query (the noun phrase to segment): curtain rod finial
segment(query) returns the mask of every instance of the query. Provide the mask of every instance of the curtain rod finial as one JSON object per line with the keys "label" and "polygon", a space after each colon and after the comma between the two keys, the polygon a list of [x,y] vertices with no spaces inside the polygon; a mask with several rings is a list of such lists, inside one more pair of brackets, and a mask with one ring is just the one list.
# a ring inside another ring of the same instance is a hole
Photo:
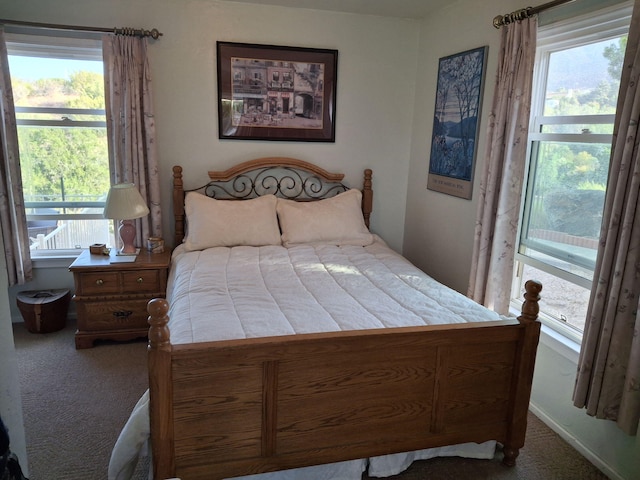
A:
{"label": "curtain rod finial", "polygon": [[138,29],[127,27],[119,28],[114,28],[112,33],[115,35],[131,36],[146,37],[151,37],[155,40],[163,35],[158,29],[154,28],[152,30]]}
{"label": "curtain rod finial", "polygon": [[493,20],[493,24],[494,28],[499,29],[504,23],[504,16],[502,15],[497,15]]}

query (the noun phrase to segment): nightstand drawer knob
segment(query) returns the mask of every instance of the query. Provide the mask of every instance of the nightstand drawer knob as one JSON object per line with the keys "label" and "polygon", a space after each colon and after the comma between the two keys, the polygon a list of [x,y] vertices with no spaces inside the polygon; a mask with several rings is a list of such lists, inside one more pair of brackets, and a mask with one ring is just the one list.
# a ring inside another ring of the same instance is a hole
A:
{"label": "nightstand drawer knob", "polygon": [[130,311],[116,311],[112,313],[114,314],[113,315],[117,317],[127,317],[129,316],[134,312]]}
{"label": "nightstand drawer knob", "polygon": [[104,281],[101,279],[99,279],[95,281],[96,285],[100,286],[104,284]]}
{"label": "nightstand drawer knob", "polygon": [[139,284],[143,283],[143,279],[142,277],[138,277],[137,279],[137,283]]}

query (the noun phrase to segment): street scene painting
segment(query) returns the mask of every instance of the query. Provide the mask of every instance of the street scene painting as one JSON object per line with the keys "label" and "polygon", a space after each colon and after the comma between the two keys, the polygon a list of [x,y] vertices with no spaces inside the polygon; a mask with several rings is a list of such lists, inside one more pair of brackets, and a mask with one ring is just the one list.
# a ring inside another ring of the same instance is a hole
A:
{"label": "street scene painting", "polygon": [[335,93],[337,58],[337,51],[286,47],[218,42],[219,129],[220,138],[251,140],[324,141],[335,141]]}
{"label": "street scene painting", "polygon": [[484,64],[488,46],[471,50],[441,58],[439,64],[429,168],[428,183],[429,189],[471,200],[475,158],[477,147],[478,130],[484,79]]}

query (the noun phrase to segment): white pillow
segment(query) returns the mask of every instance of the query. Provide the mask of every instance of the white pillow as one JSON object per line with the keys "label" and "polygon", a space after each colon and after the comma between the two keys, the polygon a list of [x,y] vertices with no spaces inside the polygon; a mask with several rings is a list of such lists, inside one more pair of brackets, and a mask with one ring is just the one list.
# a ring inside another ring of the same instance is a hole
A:
{"label": "white pillow", "polygon": [[184,241],[185,248],[190,251],[219,246],[231,247],[241,245],[250,246],[279,245],[281,241],[276,212],[276,196],[268,195],[248,200],[217,200],[195,192],[187,192],[185,199],[185,212],[187,220],[187,235]]}
{"label": "white pillow", "polygon": [[358,189],[351,189],[334,197],[317,201],[300,202],[278,198],[276,207],[282,233],[282,241],[285,246],[305,243],[312,244],[357,245],[363,246],[371,244],[374,240],[373,236],[368,230],[364,222],[361,206],[362,194]]}

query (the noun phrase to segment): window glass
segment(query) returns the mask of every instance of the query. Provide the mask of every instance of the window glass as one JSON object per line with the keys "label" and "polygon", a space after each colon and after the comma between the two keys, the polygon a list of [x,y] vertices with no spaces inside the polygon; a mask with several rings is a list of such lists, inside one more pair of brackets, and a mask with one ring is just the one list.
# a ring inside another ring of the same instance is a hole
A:
{"label": "window glass", "polygon": [[529,137],[529,167],[520,226],[520,235],[513,294],[513,303],[519,303],[524,281],[534,277],[544,284],[541,319],[564,333],[579,339],[583,330],[598,246],[607,181],[613,129],[620,77],[630,18],[630,8],[624,7],[581,18],[539,30]]}
{"label": "window glass", "polygon": [[532,173],[529,180],[529,200],[525,208],[521,239],[521,245],[575,265],[594,270],[603,210],[610,144],[591,144],[567,142],[542,142],[532,144]]}
{"label": "window glass", "polygon": [[74,59],[65,48],[34,44],[15,46],[15,53],[8,42],[9,60],[16,115],[24,196],[32,256],[58,254],[62,250],[86,248],[93,243],[114,244],[112,222],[101,217],[110,183],[104,96],[103,66],[99,48],[92,51],[94,58]]}
{"label": "window glass", "polygon": [[544,100],[544,108],[543,115],[579,115],[615,113],[616,103],[622,64],[627,37],[622,35],[600,41],[549,52],[547,79]]}

